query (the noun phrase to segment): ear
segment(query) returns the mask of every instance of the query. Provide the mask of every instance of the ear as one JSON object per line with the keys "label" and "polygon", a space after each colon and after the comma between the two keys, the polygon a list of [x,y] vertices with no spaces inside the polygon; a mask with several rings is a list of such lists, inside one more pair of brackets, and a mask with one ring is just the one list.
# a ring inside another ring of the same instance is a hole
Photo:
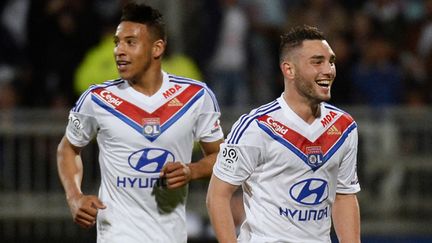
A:
{"label": "ear", "polygon": [[283,61],[280,65],[281,70],[284,77],[289,79],[293,79],[295,75],[295,67],[293,62],[285,61]]}
{"label": "ear", "polygon": [[166,42],[160,39],[153,43],[152,54],[153,58],[155,59],[159,59],[163,54],[165,50],[165,48]]}

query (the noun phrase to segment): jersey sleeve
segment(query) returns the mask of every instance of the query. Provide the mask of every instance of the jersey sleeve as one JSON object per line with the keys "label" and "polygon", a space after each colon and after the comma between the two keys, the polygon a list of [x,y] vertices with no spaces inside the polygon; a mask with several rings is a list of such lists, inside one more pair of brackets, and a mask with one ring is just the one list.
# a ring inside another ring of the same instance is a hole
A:
{"label": "jersey sleeve", "polygon": [[260,161],[263,161],[263,153],[262,138],[260,138],[260,131],[258,130],[256,122],[252,122],[246,126],[244,122],[242,122],[242,118],[235,123],[225,141],[221,146],[216,162],[213,169],[213,172],[215,176],[224,181],[233,185],[239,185],[248,179],[258,165]]}
{"label": "jersey sleeve", "polygon": [[339,168],[337,189],[337,193],[346,194],[351,194],[360,191],[360,187],[357,175],[357,162],[358,140],[358,133],[356,128],[349,135],[347,140],[347,149]]}
{"label": "jersey sleeve", "polygon": [[83,93],[69,113],[69,119],[68,124],[66,128],[66,136],[69,141],[74,145],[78,147],[82,147],[88,144],[95,136],[97,132],[98,128],[97,120],[95,119],[94,114],[91,98],[91,91],[90,89]]}
{"label": "jersey sleeve", "polygon": [[222,129],[220,125],[220,115],[221,115],[217,101],[212,91],[207,88],[206,87],[205,91],[202,104],[199,108],[199,113],[197,118],[196,125],[194,131],[194,139],[197,141],[209,142],[213,142],[220,139],[223,139],[224,135]]}

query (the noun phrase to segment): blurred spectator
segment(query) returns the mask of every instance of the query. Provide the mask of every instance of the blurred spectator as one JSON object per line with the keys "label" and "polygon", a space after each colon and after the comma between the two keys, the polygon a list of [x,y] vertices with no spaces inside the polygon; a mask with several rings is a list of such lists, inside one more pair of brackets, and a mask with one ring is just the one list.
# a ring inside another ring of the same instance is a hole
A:
{"label": "blurred spectator", "polygon": [[250,105],[266,103],[279,96],[283,90],[283,81],[279,71],[279,62],[278,55],[280,36],[284,27],[286,26],[287,15],[286,10],[287,3],[282,0],[272,0],[272,4],[265,0],[250,0],[242,2],[247,11],[248,18],[251,28],[250,32],[249,45],[250,50],[249,71],[251,86],[252,89],[251,94],[253,99]]}
{"label": "blurred spectator", "polygon": [[336,55],[336,72],[335,85],[332,86],[332,95],[331,102],[338,105],[348,105],[353,103],[353,96],[354,94],[351,68],[354,62],[353,53],[351,47],[351,40],[345,33],[341,33],[329,40],[331,44]]}
{"label": "blurred spectator", "polygon": [[425,59],[425,70],[427,70],[425,83],[423,87],[421,87],[422,91],[422,92],[426,98],[426,102],[430,105],[432,102],[432,53],[431,51]]}
{"label": "blurred spectator", "polygon": [[28,89],[33,93],[24,96],[32,99],[25,100],[26,104],[33,106],[49,106],[53,101],[52,97],[63,96],[71,104],[75,99],[73,88],[73,80],[74,72],[77,66],[87,49],[98,41],[100,37],[98,16],[93,7],[93,1],[79,0],[45,0],[41,1],[31,1],[30,10],[30,14],[28,19],[30,60],[33,68],[33,81]]}
{"label": "blurred spectator", "polygon": [[432,0],[426,0],[425,3],[425,19],[420,31],[420,35],[418,38],[417,46],[417,50],[418,54],[425,58],[431,53],[432,47]]}
{"label": "blurred spectator", "polygon": [[224,106],[244,106],[248,104],[249,94],[249,90],[247,84],[247,76],[246,72],[247,60],[247,53],[246,40],[248,32],[248,22],[245,12],[239,4],[237,0],[220,0],[223,4],[223,16],[219,39],[216,46],[216,50],[209,67],[211,86],[219,100],[219,103]]}
{"label": "blurred spectator", "polygon": [[90,48],[85,54],[83,60],[80,62],[78,67],[75,72],[74,79],[74,91],[76,96],[82,93],[87,90],[89,86],[97,82],[101,82],[118,78],[118,73],[114,59],[113,51],[114,49],[113,37],[115,32],[115,27],[108,28],[99,43],[95,46]]}
{"label": "blurred spectator", "polygon": [[298,7],[293,9],[293,11],[290,11],[289,20],[289,24],[294,25],[301,25],[305,24],[318,27],[322,31],[326,34],[326,36],[330,39],[335,35],[342,33],[347,32],[349,27],[348,15],[348,11],[342,7],[338,1],[332,0],[308,0],[303,2],[303,4]]}
{"label": "blurred spectator", "polygon": [[401,67],[398,63],[394,61],[394,50],[391,42],[380,36],[375,36],[370,40],[362,51],[362,55],[358,63],[354,65],[353,72],[353,84],[356,91],[356,101],[360,104],[365,104],[376,107],[395,105],[400,104],[403,99],[402,95],[403,91]]}
{"label": "blurred spectator", "polygon": [[19,101],[19,98],[15,88],[11,82],[6,82],[8,83],[1,83],[0,86],[0,109],[3,112],[7,111],[11,111],[17,108],[17,105]]}
{"label": "blurred spectator", "polygon": [[175,52],[177,53],[172,53],[168,55],[164,58],[162,62],[162,66],[163,70],[171,74],[177,75],[190,78],[196,80],[203,80],[203,76],[199,68],[196,64],[194,60],[185,54],[181,52]]}
{"label": "blurred spectator", "polygon": [[183,14],[184,19],[183,24],[184,52],[189,56],[194,59],[199,69],[203,71],[204,80],[209,80],[207,68],[210,65],[211,59],[214,54],[220,33],[222,17],[222,5],[220,1],[210,0],[202,0],[198,1],[187,1],[187,8],[184,8],[185,12]]}
{"label": "blurred spectator", "polygon": [[[2,129],[13,129],[14,121],[14,112],[18,107],[19,102],[20,98],[17,90],[15,86],[15,74],[9,70],[4,67],[0,68],[0,115],[1,113],[0,120],[0,126],[2,126]],[[1,156],[2,145],[0,142],[0,154]]]}
{"label": "blurred spectator", "polygon": [[403,12],[402,9],[402,1],[398,0],[370,0],[365,2],[363,11],[370,17],[371,17],[375,25],[375,29],[382,35],[383,35],[394,42],[394,44],[399,45],[401,40],[403,40],[403,31],[400,30],[404,28]]}
{"label": "blurred spectator", "polygon": [[351,17],[352,22],[351,23],[351,29],[350,33],[352,38],[351,48],[355,59],[359,58],[358,57],[367,46],[369,40],[374,33],[374,29],[372,21],[370,17],[361,11],[355,11]]}
{"label": "blurred spectator", "polygon": [[28,10],[30,2],[29,0],[10,0],[8,1],[2,1],[0,4],[0,11],[1,15],[0,22],[0,33],[1,31],[0,40],[0,64],[2,63],[10,65],[15,65],[22,64],[25,59],[25,50],[27,43],[27,27],[26,23],[28,14]]}

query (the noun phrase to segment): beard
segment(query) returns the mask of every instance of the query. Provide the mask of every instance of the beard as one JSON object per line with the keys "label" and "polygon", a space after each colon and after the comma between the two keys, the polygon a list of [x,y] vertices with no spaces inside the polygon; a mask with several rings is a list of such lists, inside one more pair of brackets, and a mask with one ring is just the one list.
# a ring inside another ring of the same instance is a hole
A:
{"label": "beard", "polygon": [[331,95],[330,90],[331,86],[329,86],[329,90],[327,94],[320,92],[320,86],[316,83],[314,79],[306,78],[300,74],[296,73],[295,78],[295,86],[296,88],[298,93],[308,101],[312,103],[320,103],[324,101],[329,101],[331,97]]}

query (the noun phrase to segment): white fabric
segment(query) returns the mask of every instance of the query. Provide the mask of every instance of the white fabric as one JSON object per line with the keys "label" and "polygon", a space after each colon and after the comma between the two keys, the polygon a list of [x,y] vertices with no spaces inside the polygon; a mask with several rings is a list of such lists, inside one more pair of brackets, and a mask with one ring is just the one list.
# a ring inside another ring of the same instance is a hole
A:
{"label": "white fabric", "polygon": [[178,161],[190,163],[194,141],[212,142],[224,137],[219,124],[220,111],[213,94],[203,83],[163,73],[163,86],[154,96],[148,97],[136,91],[124,80],[111,81],[97,86],[93,86],[82,95],[70,113],[70,121],[67,127],[66,136],[72,144],[81,147],[87,144],[96,136],[100,151],[99,158],[101,173],[101,182],[99,197],[108,208],[99,211],[97,220],[98,242],[187,242],[185,207],[187,192],[187,187],[176,190],[168,190],[160,186],[159,173],[163,164],[168,161]]}
{"label": "white fabric", "polygon": [[253,111],[243,116],[236,122],[221,149],[214,167],[214,175],[224,181],[234,185],[242,185],[246,219],[240,230],[239,242],[330,242],[331,210],[336,193],[357,193],[360,189],[356,173],[357,135],[357,126],[353,119],[346,113],[325,103],[320,104],[321,116],[310,125],[305,122],[290,109],[282,97]]}

